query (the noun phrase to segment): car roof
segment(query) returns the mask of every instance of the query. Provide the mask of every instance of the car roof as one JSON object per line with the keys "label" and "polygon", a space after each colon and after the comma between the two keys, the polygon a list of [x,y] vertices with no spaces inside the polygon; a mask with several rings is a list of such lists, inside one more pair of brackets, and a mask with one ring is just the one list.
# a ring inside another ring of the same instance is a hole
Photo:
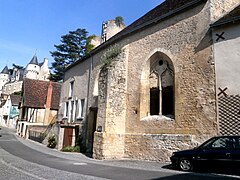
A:
{"label": "car roof", "polygon": [[215,136],[211,138],[214,138],[227,137],[240,137],[240,135],[222,135],[220,136]]}

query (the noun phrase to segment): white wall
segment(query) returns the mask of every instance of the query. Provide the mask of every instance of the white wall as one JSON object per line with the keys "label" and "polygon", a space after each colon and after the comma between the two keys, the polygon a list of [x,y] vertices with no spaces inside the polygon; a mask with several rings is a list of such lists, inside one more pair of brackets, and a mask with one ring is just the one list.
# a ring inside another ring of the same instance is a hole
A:
{"label": "white wall", "polygon": [[[220,93],[219,89],[217,88],[225,89],[223,88],[228,88],[225,92],[229,95],[236,95],[240,94],[240,69],[239,71],[240,63],[240,25],[235,24],[234,26],[222,27],[221,27],[217,29],[213,32],[214,48],[214,54],[216,70],[216,90],[217,94]],[[218,37],[216,34],[221,34],[224,32],[223,36],[226,40],[220,39],[219,38],[218,42],[216,41]]]}

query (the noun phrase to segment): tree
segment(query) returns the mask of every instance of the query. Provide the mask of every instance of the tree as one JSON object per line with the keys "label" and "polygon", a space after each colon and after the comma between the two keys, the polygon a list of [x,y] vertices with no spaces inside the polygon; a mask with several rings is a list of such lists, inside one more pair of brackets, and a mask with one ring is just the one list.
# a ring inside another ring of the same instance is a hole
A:
{"label": "tree", "polygon": [[95,36],[97,35],[92,35],[88,37],[87,36],[86,45],[86,52],[85,50],[86,54],[89,54],[90,51],[94,49],[94,45],[91,44],[92,40],[97,37]]}
{"label": "tree", "polygon": [[91,36],[87,37],[88,33],[85,29],[82,29],[78,28],[77,30],[73,31],[69,31],[69,33],[65,35],[61,36],[61,41],[60,39],[61,44],[53,46],[56,48],[56,51],[52,51],[50,52],[52,57],[54,58],[54,63],[53,61],[52,66],[50,69],[53,71],[50,76],[50,80],[59,82],[63,80],[64,71],[66,67],[78,60],[81,59],[89,53],[93,48],[93,47],[90,42],[91,38]]}
{"label": "tree", "polygon": [[122,16],[119,16],[115,17],[115,22],[118,27],[123,26],[124,26],[124,20]]}

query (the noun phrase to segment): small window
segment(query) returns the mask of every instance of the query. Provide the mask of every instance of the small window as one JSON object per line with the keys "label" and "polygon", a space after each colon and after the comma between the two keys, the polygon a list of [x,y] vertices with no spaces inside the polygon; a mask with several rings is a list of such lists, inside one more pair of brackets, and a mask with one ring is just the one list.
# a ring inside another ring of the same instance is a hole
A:
{"label": "small window", "polygon": [[86,99],[81,99],[81,112],[80,117],[83,117],[84,112],[85,100]]}
{"label": "small window", "polygon": [[73,122],[74,121],[73,117],[74,119],[74,101],[71,101],[71,104],[69,108],[70,110],[70,122]]}
{"label": "small window", "polygon": [[64,116],[67,117],[68,117],[69,107],[69,102],[66,102],[65,105]]}
{"label": "small window", "polygon": [[80,99],[82,100],[78,101],[78,111],[77,109],[78,113],[78,116],[76,117],[80,118],[84,117],[84,109],[85,103],[85,99]]}
{"label": "small window", "polygon": [[74,81],[71,81],[70,84],[69,93],[69,97],[73,97],[73,93]]}
{"label": "small window", "polygon": [[77,120],[79,115],[79,101],[77,99],[75,102],[75,111],[76,109],[75,114],[75,120]]}

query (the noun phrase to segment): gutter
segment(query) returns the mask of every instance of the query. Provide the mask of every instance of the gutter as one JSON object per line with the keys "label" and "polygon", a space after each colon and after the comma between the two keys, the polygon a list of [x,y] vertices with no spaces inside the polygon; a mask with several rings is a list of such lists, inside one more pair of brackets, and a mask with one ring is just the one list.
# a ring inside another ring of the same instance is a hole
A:
{"label": "gutter", "polygon": [[230,19],[219,22],[217,22],[213,24],[210,25],[210,28],[214,28],[224,25],[231,23],[235,23],[233,22],[238,21],[240,20],[240,16],[235,17],[231,18]]}
{"label": "gutter", "polygon": [[90,55],[91,60],[89,70],[88,79],[87,94],[86,109],[86,115],[87,117],[88,110],[89,98],[90,84],[91,77],[93,66],[93,57],[94,56]]}

